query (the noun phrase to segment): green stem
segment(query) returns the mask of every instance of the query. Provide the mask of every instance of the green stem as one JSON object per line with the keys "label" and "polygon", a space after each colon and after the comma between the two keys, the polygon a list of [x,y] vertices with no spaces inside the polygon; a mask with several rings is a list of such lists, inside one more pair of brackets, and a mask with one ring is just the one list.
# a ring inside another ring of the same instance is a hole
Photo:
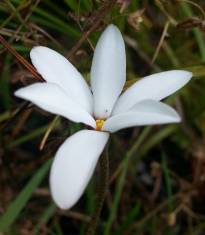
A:
{"label": "green stem", "polygon": [[125,182],[126,175],[129,167],[129,164],[130,160],[132,157],[136,152],[141,144],[147,136],[150,131],[150,129],[152,128],[148,127],[146,128],[145,128],[139,137],[138,137],[136,142],[126,154],[126,155],[122,163],[121,174],[117,183],[113,201],[112,206],[108,220],[105,226],[105,229],[103,235],[109,235],[110,233],[111,227],[117,215],[118,208],[123,190],[123,189]]}
{"label": "green stem", "polygon": [[[201,55],[201,58],[202,62],[205,62],[205,46],[203,32],[198,28],[193,28],[193,32],[197,43],[198,45],[199,50]],[[193,15],[192,8],[188,5],[190,4],[184,3],[181,4],[182,10],[187,17],[192,17]]]}
{"label": "green stem", "polygon": [[112,210],[111,210],[109,218],[106,226],[104,231],[104,235],[108,235],[110,234],[110,230],[113,222],[116,216],[118,208],[118,206],[120,202],[122,192],[125,180],[125,179],[129,164],[129,158],[127,157],[125,162],[124,163],[123,167],[118,183],[116,187],[115,196],[112,205]]}
{"label": "green stem", "polygon": [[98,223],[100,217],[104,202],[108,187],[109,177],[109,164],[107,147],[105,153],[100,159],[100,183],[98,191],[97,204],[94,212],[89,223],[88,228],[86,232],[86,235],[93,235],[95,234]]}

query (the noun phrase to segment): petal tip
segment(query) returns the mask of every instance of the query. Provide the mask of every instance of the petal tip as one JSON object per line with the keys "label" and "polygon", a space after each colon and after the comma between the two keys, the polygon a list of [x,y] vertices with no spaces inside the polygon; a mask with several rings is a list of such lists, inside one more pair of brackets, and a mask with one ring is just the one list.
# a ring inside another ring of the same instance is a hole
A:
{"label": "petal tip", "polygon": [[181,118],[177,112],[176,115],[177,116],[175,116],[173,121],[176,123],[180,123],[181,122]]}
{"label": "petal tip", "polygon": [[14,92],[14,96],[19,97],[19,90],[18,90]]}
{"label": "petal tip", "polygon": [[190,71],[185,70],[181,70],[186,76],[186,78],[188,81],[193,77],[193,73]]}
{"label": "petal tip", "polygon": [[115,29],[119,30],[117,26],[113,24],[109,24],[106,28],[108,30],[117,30]]}
{"label": "petal tip", "polygon": [[41,49],[41,46],[35,46],[31,49],[30,54],[31,55],[36,52],[40,47]]}
{"label": "petal tip", "polygon": [[[51,169],[49,181],[50,185],[50,191],[53,202],[55,203],[57,207],[63,210],[67,210],[74,206],[78,200],[79,199],[78,197],[72,198],[67,197],[65,193],[65,195],[62,194],[62,191],[60,195],[56,190],[56,186],[55,177],[52,172],[52,167]],[[59,185],[62,182],[58,182]]]}
{"label": "petal tip", "polygon": [[14,96],[18,97],[19,98],[23,98],[23,93],[24,95],[23,89],[25,88],[21,88],[19,89],[14,92]]}
{"label": "petal tip", "polygon": [[37,54],[41,52],[41,50],[49,50],[47,49],[52,50],[50,48],[43,46],[35,46],[31,49],[30,54],[30,56],[32,63],[33,61],[37,55]]}
{"label": "petal tip", "polygon": [[173,72],[181,73],[181,78],[184,79],[185,83],[185,84],[189,82],[193,76],[193,73],[189,71],[185,70],[173,70]]}
{"label": "petal tip", "polygon": [[181,118],[177,111],[173,109],[170,107],[170,114],[172,115],[173,121],[174,123],[178,123],[181,122]]}
{"label": "petal tip", "polygon": [[112,34],[116,35],[114,34],[120,34],[121,36],[121,33],[117,26],[113,25],[115,24],[111,24],[109,25],[105,28],[104,33]]}
{"label": "petal tip", "polygon": [[[62,210],[68,210],[73,207],[76,203],[77,202],[73,203],[69,202],[66,200],[61,200],[60,198],[60,200],[56,198],[54,198],[53,194],[52,196],[53,201],[56,205],[56,206]],[[52,192],[51,193],[52,195]]]}

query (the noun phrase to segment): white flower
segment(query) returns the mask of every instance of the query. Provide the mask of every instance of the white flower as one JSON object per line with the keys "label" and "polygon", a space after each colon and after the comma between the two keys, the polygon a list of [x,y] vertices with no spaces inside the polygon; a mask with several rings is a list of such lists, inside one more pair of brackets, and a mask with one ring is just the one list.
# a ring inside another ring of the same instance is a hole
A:
{"label": "white flower", "polygon": [[45,80],[45,83],[36,83],[21,89],[15,92],[16,96],[30,101],[43,109],[52,113],[60,115],[75,122],[80,122],[90,126],[95,130],[81,130],[67,139],[61,146],[57,152],[51,169],[50,178],[50,184],[52,196],[56,204],[63,209],[67,209],[73,206],[81,196],[85,189],[93,173],[98,160],[108,140],[110,134],[126,127],[180,122],[180,118],[176,111],[169,106],[160,102],[164,98],[175,92],[182,87],[190,80],[192,73],[180,70],[174,70],[155,74],[146,77],[137,82],[120,95],[126,80],[126,62],[125,47],[121,32],[113,25],[109,25],[101,36],[97,44],[94,54],[91,71],[91,90],[81,75],[69,61],[61,55],[54,51],[45,47],[39,46],[32,49],[30,55],[33,64]]}

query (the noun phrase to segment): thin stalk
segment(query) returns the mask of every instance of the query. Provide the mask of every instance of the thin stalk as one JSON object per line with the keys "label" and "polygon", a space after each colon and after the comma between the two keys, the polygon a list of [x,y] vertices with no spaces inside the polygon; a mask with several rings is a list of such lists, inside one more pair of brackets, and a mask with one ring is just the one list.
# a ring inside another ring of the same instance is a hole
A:
{"label": "thin stalk", "polygon": [[170,173],[168,167],[167,161],[167,157],[164,152],[163,154],[162,152],[162,157],[161,155],[162,161],[162,167],[164,174],[165,181],[168,197],[168,208],[170,213],[172,212],[174,207],[173,202],[173,200],[172,195],[173,197],[172,188],[170,176]]}
{"label": "thin stalk", "polygon": [[125,162],[124,163],[122,171],[116,188],[115,195],[112,205],[112,207],[108,221],[106,227],[104,231],[104,235],[109,235],[110,233],[111,226],[115,218],[117,213],[118,207],[120,201],[123,188],[127,171],[128,170],[129,162],[129,157],[127,157]]}
{"label": "thin stalk", "polygon": [[126,175],[129,167],[129,164],[130,160],[132,157],[136,152],[141,144],[147,136],[150,131],[151,128],[150,127],[146,127],[141,134],[137,139],[137,140],[130,150],[127,152],[125,157],[122,163],[121,174],[119,177],[119,179],[116,188],[113,201],[112,206],[108,220],[106,224],[105,229],[103,235],[109,235],[110,233],[111,227],[113,222],[116,217],[118,208],[120,202],[121,196],[125,182]]}
{"label": "thin stalk", "polygon": [[103,206],[106,194],[108,189],[109,175],[109,167],[108,152],[108,148],[107,146],[105,153],[100,159],[100,183],[98,191],[97,204],[94,212],[89,223],[88,228],[86,232],[86,235],[94,235],[96,232],[96,230],[99,220]]}
{"label": "thin stalk", "polygon": [[36,79],[40,81],[44,81],[44,79],[39,75],[34,67],[26,60],[12,47],[10,45],[0,34],[0,43],[15,57],[21,64],[25,66]]}
{"label": "thin stalk", "polygon": [[[201,55],[201,58],[202,62],[205,62],[205,45],[204,41],[203,32],[201,32],[199,28],[193,28],[193,32],[198,45],[199,50]],[[191,7],[186,3],[192,4],[192,5],[194,4],[190,2],[192,1],[186,1],[186,2],[181,4],[182,10],[187,17],[192,17],[193,15],[193,14]],[[203,17],[204,15],[204,13],[203,9],[196,4],[193,5],[198,8],[203,12]]]}

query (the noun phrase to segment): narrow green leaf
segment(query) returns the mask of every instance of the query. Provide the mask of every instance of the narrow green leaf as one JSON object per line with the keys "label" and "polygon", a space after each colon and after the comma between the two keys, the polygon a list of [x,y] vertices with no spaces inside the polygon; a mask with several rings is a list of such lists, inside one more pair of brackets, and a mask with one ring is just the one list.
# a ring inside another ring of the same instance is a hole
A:
{"label": "narrow green leaf", "polygon": [[117,212],[121,197],[123,189],[124,183],[125,183],[125,179],[127,172],[129,164],[129,159],[130,158],[126,157],[126,161],[124,163],[122,171],[117,184],[114,196],[114,200],[113,201],[112,206],[108,220],[105,227],[104,234],[105,235],[109,235],[110,233],[111,227],[113,222],[117,215]]}
{"label": "narrow green leaf", "polygon": [[173,210],[173,206],[172,191],[172,187],[171,183],[170,174],[167,163],[167,157],[164,152],[163,154],[162,152],[162,157],[161,155],[162,161],[162,167],[165,179],[166,189],[168,196],[168,207],[170,212],[174,211]]}
{"label": "narrow green leaf", "polygon": [[123,233],[128,227],[128,226],[134,222],[136,218],[139,214],[141,205],[139,201],[136,202],[136,203],[126,216],[126,217],[122,222],[118,228],[114,233],[114,235],[118,235],[123,234]]}
{"label": "narrow green leaf", "polygon": [[127,153],[123,161],[122,160],[123,166],[122,164],[121,174],[117,183],[115,191],[112,205],[108,219],[105,225],[105,227],[103,235],[109,235],[110,233],[111,227],[113,222],[117,215],[118,208],[123,190],[123,189],[125,182],[126,175],[129,167],[129,163],[131,158],[135,152],[136,152],[143,141],[146,137],[150,130],[150,127],[146,127],[141,134],[137,139],[137,140]]}
{"label": "narrow green leaf", "polygon": [[30,133],[22,136],[11,142],[7,145],[7,148],[12,148],[24,143],[40,135],[46,131],[48,127],[48,125],[44,125],[46,126],[40,127],[34,130]]}
{"label": "narrow green leaf", "polygon": [[171,135],[175,130],[176,132],[176,125],[171,125],[167,126],[163,128],[150,138],[149,139],[142,147],[140,150],[140,156],[144,156],[149,150],[159,143],[164,139]]}
{"label": "narrow green leaf", "polygon": [[78,1],[74,0],[64,0],[64,1],[68,6],[69,7],[74,11],[77,11],[78,7]]}
{"label": "narrow green leaf", "polygon": [[0,86],[1,87],[0,91],[0,95],[3,108],[8,109],[9,109],[11,105],[10,88],[9,77],[10,79],[10,71],[11,55],[7,53],[4,59],[4,65],[3,69],[0,74],[1,75]]}
{"label": "narrow green leaf", "polygon": [[18,216],[26,205],[26,204],[31,197],[34,191],[39,185],[42,181],[47,173],[50,167],[52,160],[53,159],[50,159],[39,169],[27,184],[19,194],[16,198],[10,205],[6,211],[0,219],[0,231],[3,232],[8,230],[9,228],[15,221],[18,217]]}
{"label": "narrow green leaf", "polygon": [[59,27],[66,32],[70,34],[70,36],[78,37],[80,36],[80,32],[70,25],[64,22],[64,21],[57,17],[47,12],[42,9],[39,8],[35,8],[37,9],[34,9],[35,14],[36,13],[43,18],[47,20],[47,22],[49,22],[53,24],[54,24]]}
{"label": "narrow green leaf", "polygon": [[[205,48],[204,37],[202,31],[201,32],[199,28],[193,28],[193,33],[195,37],[196,41],[198,45],[201,56],[202,63],[203,62],[205,62]],[[187,17],[193,17],[194,15],[192,11],[192,9],[189,4],[188,4],[184,2],[182,3],[181,4],[182,10]]]}
{"label": "narrow green leaf", "polygon": [[79,32],[76,30],[74,30],[67,25],[66,29],[60,25],[48,20],[49,19],[42,18],[44,17],[32,15],[31,18],[31,20],[45,27],[48,27],[49,28],[65,34],[65,35],[73,37],[73,38],[80,37],[80,32]]}
{"label": "narrow green leaf", "polygon": [[39,220],[39,222],[36,226],[33,231],[33,235],[38,234],[39,231],[41,227],[41,225],[46,224],[53,215],[55,213],[56,209],[56,208],[55,204],[51,203],[46,209],[43,213]]}
{"label": "narrow green leaf", "polygon": [[81,0],[82,3],[80,4],[82,4],[84,9],[87,11],[91,11],[93,6],[93,4],[91,0]]}

